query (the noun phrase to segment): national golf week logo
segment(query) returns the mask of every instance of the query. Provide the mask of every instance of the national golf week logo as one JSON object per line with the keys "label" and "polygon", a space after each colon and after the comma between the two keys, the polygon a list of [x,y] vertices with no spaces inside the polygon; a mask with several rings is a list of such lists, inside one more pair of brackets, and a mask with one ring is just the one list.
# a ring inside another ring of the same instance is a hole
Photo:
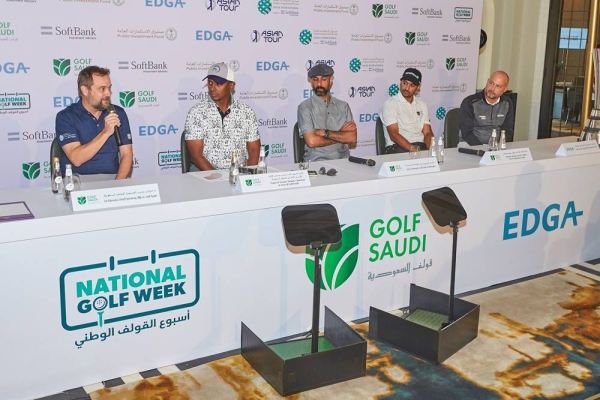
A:
{"label": "national golf week logo", "polygon": [[[358,261],[359,239],[359,223],[352,225],[341,225],[342,237],[340,243],[327,245],[320,255],[320,260],[322,273],[321,280],[321,290],[332,290],[336,289],[345,283],[353,273],[356,267]],[[306,272],[311,282],[314,282],[314,253],[308,245],[305,251],[306,256],[305,261]]]}
{"label": "national golf week logo", "polygon": [[[156,327],[161,324],[151,317],[158,314],[194,306],[199,301],[200,293],[199,254],[193,248],[168,252],[158,253],[153,249],[149,254],[138,254],[128,258],[118,259],[112,256],[98,262],[70,267],[63,271],[59,278],[61,311],[61,323],[65,330],[72,331],[89,328],[108,326],[117,323],[143,317],[145,322],[153,320]],[[125,332],[122,323],[115,325],[113,332],[118,329],[120,334]]]}

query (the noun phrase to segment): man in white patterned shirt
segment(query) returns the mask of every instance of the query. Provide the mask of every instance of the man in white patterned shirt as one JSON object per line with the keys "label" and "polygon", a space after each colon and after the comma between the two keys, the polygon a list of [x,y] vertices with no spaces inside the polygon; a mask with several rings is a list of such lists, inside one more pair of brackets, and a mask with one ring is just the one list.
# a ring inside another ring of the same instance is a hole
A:
{"label": "man in white patterned shirt", "polygon": [[204,80],[208,80],[207,86],[210,99],[203,100],[190,109],[187,116],[185,126],[186,133],[185,138],[190,155],[192,163],[201,170],[226,169],[230,167],[232,152],[236,150],[238,158],[247,159],[248,165],[257,165],[261,145],[255,112],[247,105],[234,99],[232,95],[235,85],[233,70],[226,63],[218,63],[211,66]]}

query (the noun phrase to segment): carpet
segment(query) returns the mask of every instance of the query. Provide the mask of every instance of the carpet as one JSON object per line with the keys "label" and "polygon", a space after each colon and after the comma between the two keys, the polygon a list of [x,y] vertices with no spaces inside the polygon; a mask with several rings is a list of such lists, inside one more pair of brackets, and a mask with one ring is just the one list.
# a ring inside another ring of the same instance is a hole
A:
{"label": "carpet", "polygon": [[[598,281],[571,271],[561,271],[549,275],[465,297],[469,301],[481,305],[479,334],[477,338],[442,364],[436,366],[404,353],[382,343],[368,340],[367,375],[361,378],[293,395],[289,399],[477,399],[537,399],[546,398],[585,399],[600,393],[600,288]],[[112,400],[263,399],[276,399],[281,398],[239,354],[176,373],[158,376],[111,388],[106,388],[90,393],[91,400]],[[366,338],[368,330],[368,323],[355,325],[355,329]]]}

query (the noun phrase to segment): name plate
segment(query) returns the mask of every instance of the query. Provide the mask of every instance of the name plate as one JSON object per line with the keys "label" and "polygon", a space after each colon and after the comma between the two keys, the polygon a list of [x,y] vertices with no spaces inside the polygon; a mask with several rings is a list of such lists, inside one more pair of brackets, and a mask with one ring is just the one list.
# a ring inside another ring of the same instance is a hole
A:
{"label": "name plate", "polygon": [[557,156],[570,156],[596,153],[600,152],[600,149],[597,142],[593,140],[588,141],[568,143],[561,144],[556,153],[554,154]]}
{"label": "name plate", "polygon": [[480,161],[480,165],[496,165],[516,163],[530,161],[532,161],[531,151],[528,147],[527,148],[509,149],[501,151],[486,151],[481,160]]}
{"label": "name plate", "polygon": [[245,193],[251,193],[272,190],[286,189],[300,187],[308,187],[312,185],[307,170],[299,170],[297,171],[288,171],[264,174],[252,175],[239,175],[236,184],[236,190]]}
{"label": "name plate", "polygon": [[435,157],[422,158],[390,162],[384,162],[381,167],[379,172],[379,176],[388,177],[393,177],[413,175],[426,173],[439,172],[440,170],[439,166]]}
{"label": "name plate", "polygon": [[71,192],[71,204],[73,211],[84,211],[138,205],[157,203],[161,203],[158,184],[147,184],[145,185],[140,185],[78,191]]}

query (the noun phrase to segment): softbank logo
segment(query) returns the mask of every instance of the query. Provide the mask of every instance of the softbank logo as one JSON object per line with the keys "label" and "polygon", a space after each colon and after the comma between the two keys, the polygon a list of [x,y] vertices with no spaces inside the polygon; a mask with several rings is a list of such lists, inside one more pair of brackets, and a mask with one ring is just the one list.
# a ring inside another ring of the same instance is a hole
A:
{"label": "softbank logo", "polygon": [[[356,267],[358,259],[359,237],[359,224],[353,225],[341,225],[342,236],[342,240],[337,244],[328,245],[321,254],[320,258],[320,262],[322,266],[321,287],[322,290],[333,290],[338,288],[344,284],[350,277],[353,273]],[[314,253],[308,245],[306,248],[305,268],[310,281],[314,283]]]}

